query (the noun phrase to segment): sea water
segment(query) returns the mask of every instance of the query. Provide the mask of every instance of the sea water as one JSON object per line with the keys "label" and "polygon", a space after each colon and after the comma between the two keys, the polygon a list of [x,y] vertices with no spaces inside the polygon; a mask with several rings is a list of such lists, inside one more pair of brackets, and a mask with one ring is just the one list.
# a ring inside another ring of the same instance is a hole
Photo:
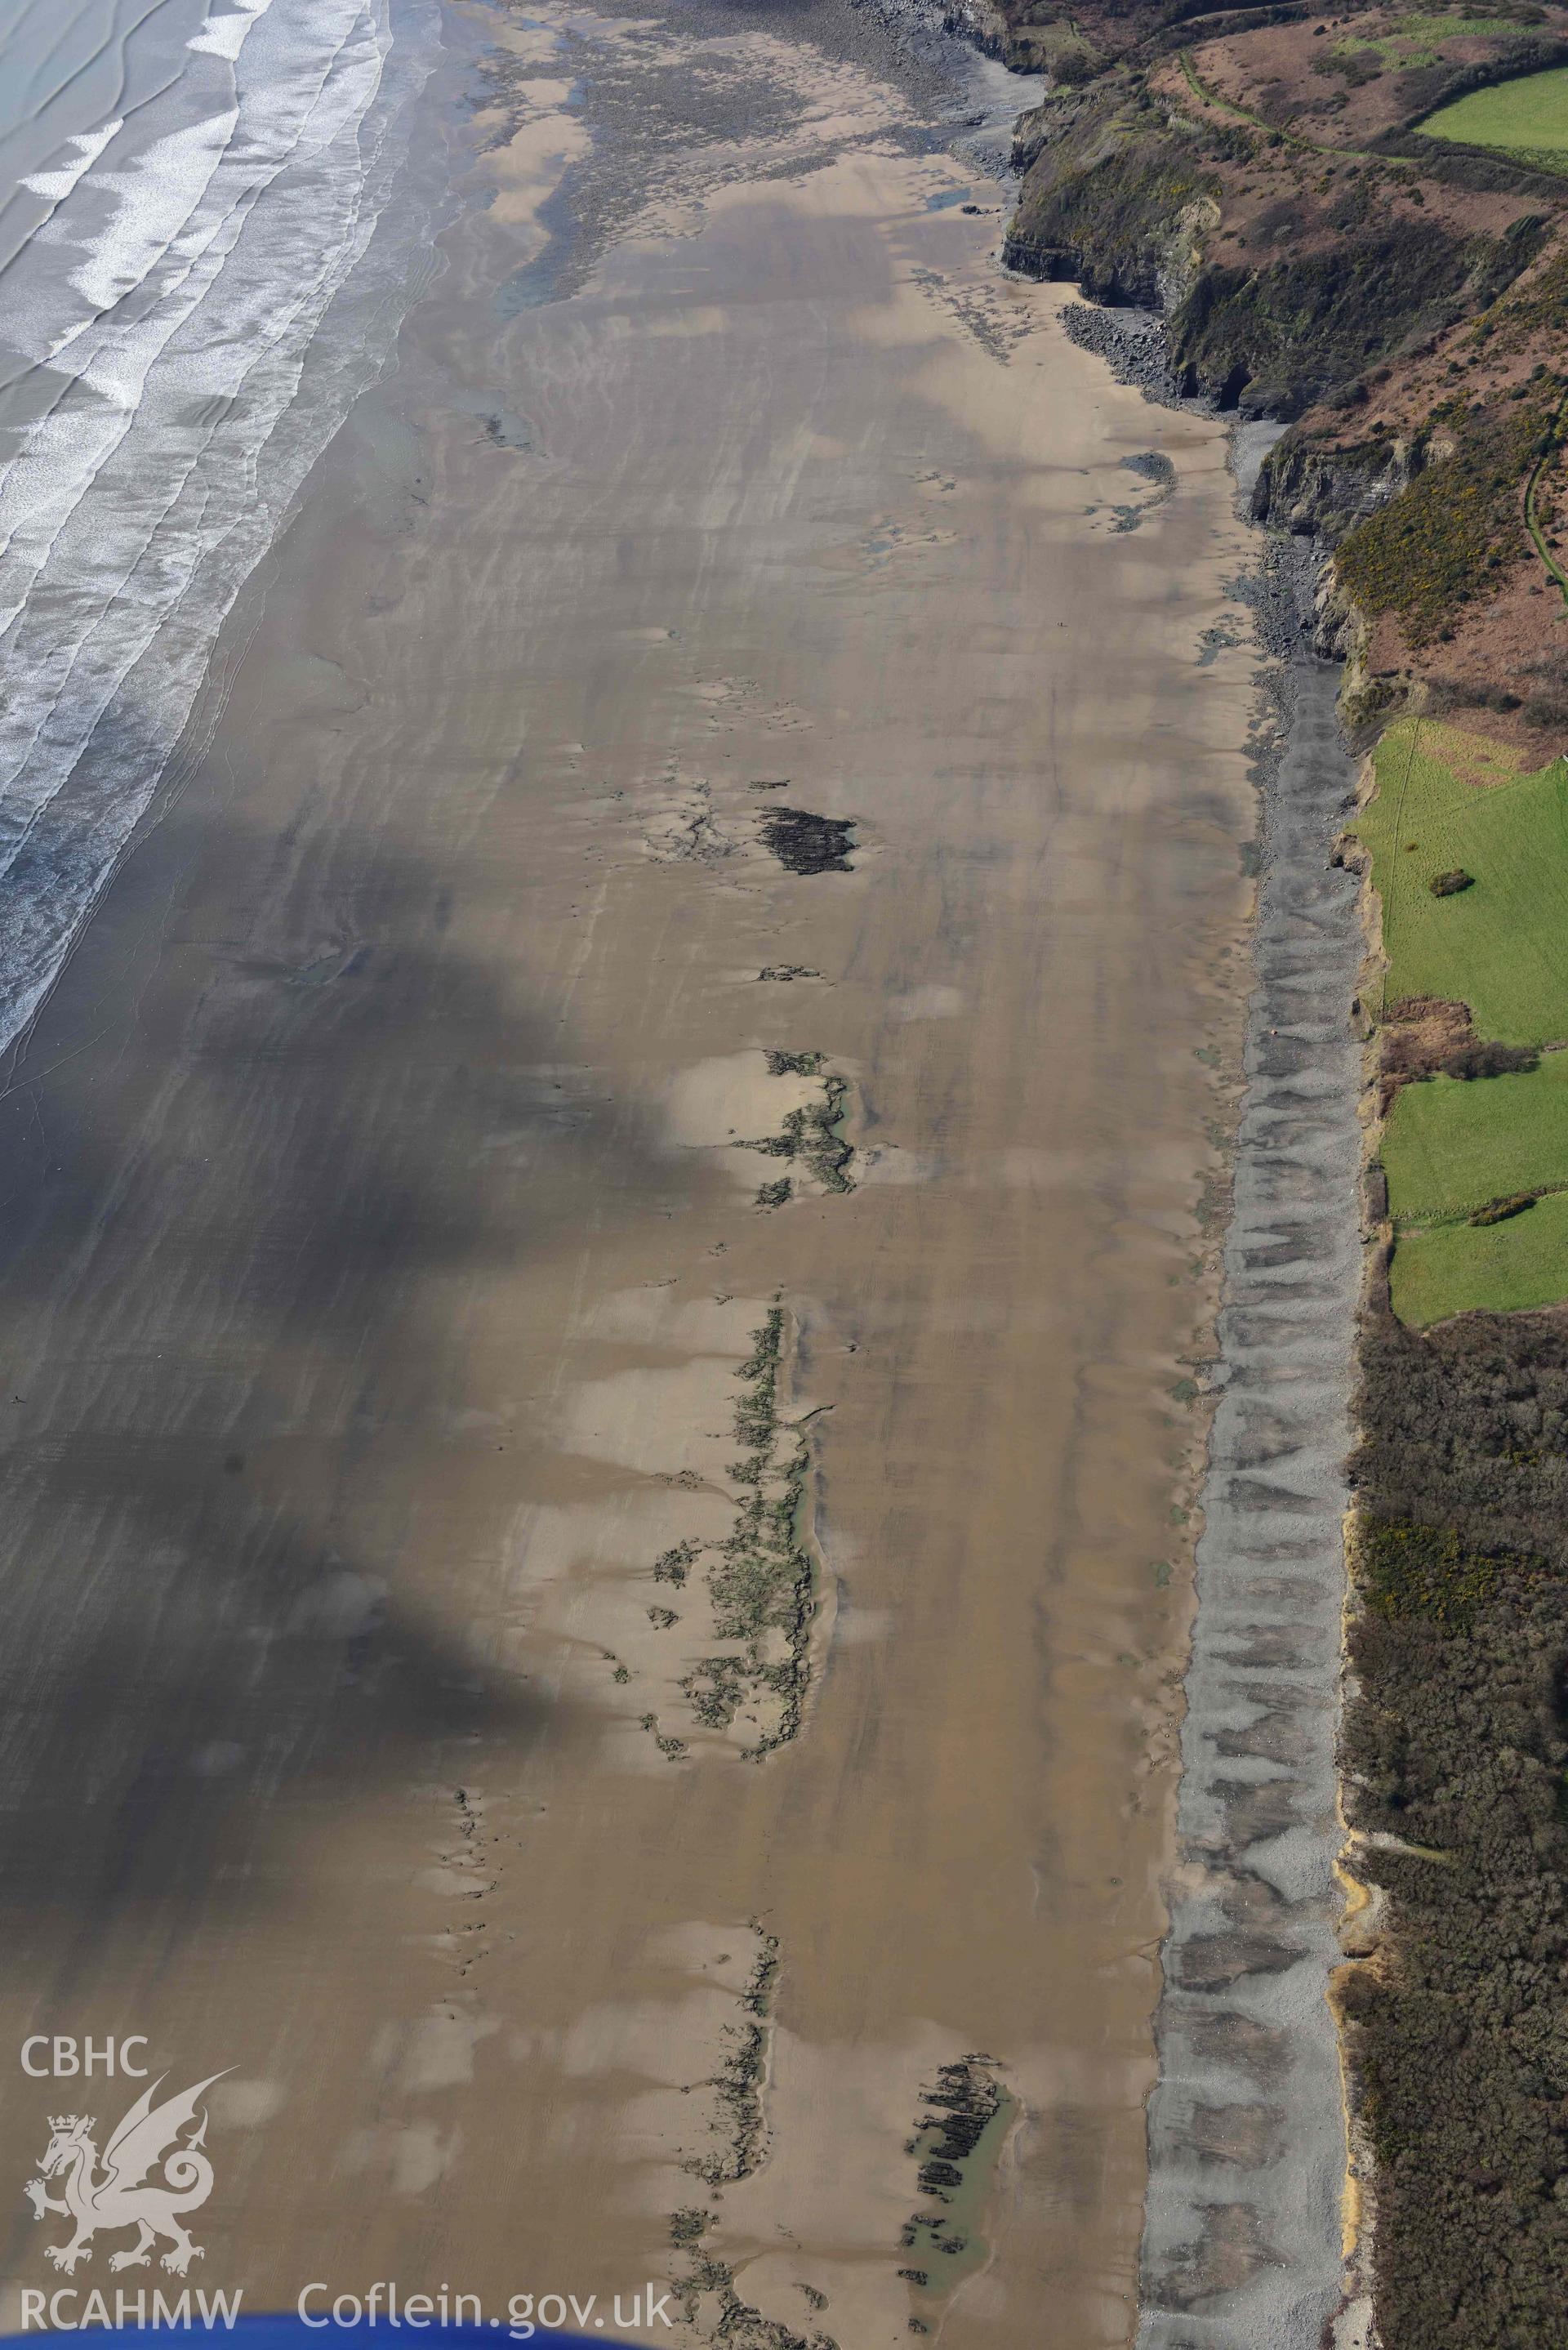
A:
{"label": "sea water", "polygon": [[389,351],[421,255],[409,217],[379,227],[409,141],[410,109],[438,54],[433,0],[12,0],[0,17],[0,1046],[13,1041],[40,1003],[159,784],[192,710],[220,625],[279,528],[309,468]]}

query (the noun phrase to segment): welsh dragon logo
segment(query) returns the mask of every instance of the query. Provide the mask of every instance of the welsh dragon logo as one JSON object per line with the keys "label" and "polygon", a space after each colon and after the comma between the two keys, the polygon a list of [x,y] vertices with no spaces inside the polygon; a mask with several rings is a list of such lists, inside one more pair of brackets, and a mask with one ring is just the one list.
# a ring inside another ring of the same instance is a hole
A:
{"label": "welsh dragon logo", "polygon": [[[222,2073],[154,2106],[151,2102],[165,2075],[152,2082],[120,2120],[104,2149],[101,2173],[91,2116],[70,2115],[50,2117],[51,2137],[40,2163],[40,2175],[27,2182],[24,2190],[38,2220],[56,2212],[74,2220],[76,2233],[66,2244],[46,2246],[46,2258],[68,2273],[91,2257],[90,2239],[98,2232],[138,2228],[138,2241],[109,2258],[112,2272],[148,2264],[154,2243],[166,2239],[172,2248],[161,2258],[163,2269],[182,2276],[203,2249],[192,2241],[182,2218],[205,2202],[214,2183],[212,2163],[203,2150],[206,2115],[187,2142],[179,2144],[180,2134],[195,2119],[205,2092]],[[54,2178],[62,2180],[63,2197],[51,2197],[45,2183]],[[149,2178],[161,2165],[161,2178]]]}

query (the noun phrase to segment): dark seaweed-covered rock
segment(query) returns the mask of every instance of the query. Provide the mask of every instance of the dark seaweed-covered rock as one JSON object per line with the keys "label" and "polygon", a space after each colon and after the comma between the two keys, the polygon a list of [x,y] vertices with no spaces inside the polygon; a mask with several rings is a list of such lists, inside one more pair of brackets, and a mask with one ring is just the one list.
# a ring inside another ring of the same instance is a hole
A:
{"label": "dark seaweed-covered rock", "polygon": [[1169,457],[1160,451],[1137,452],[1119,460],[1123,468],[1131,472],[1168,493],[1174,488],[1177,477],[1175,466]]}
{"label": "dark seaweed-covered rock", "polygon": [[855,820],[835,818],[789,807],[778,807],[764,818],[760,828],[763,843],[787,869],[799,875],[851,870],[848,853],[854,845]]}
{"label": "dark seaweed-covered rock", "polygon": [[[975,2155],[987,2128],[1003,2110],[1006,2096],[995,2076],[994,2059],[976,2053],[939,2068],[935,2085],[923,2092],[927,2106],[905,2151],[919,2158],[918,2188],[929,2203],[950,2207],[969,2182],[965,2168]],[[956,2259],[971,2247],[972,2238],[954,2216],[927,2209],[912,2214],[900,2233],[901,2250]],[[929,2271],[912,2267],[898,2272],[910,2282],[924,2287],[929,2283]]]}
{"label": "dark seaweed-covered rock", "polygon": [[940,2067],[936,2085],[924,2093],[929,2110],[923,2117],[920,2129],[936,2135],[925,2169],[951,2172],[951,2178],[934,2182],[938,2186],[960,2183],[960,2174],[950,2167],[962,2163],[972,2154],[983,2132],[1001,2109],[1003,2094],[992,2074],[988,2058],[971,2058]]}
{"label": "dark seaweed-covered rock", "polygon": [[934,2195],[961,2186],[963,2174],[955,2165],[934,2159],[920,2166],[918,2182],[921,2192]]}
{"label": "dark seaweed-covered rock", "polygon": [[1412,648],[1433,642],[1460,607],[1495,594],[1520,549],[1519,513],[1526,474],[1552,424],[1556,390],[1547,385],[1532,398],[1461,408],[1443,420],[1447,453],[1437,454],[1437,442],[1404,492],[1347,534],[1336,551],[1335,572],[1340,585],[1366,615],[1393,611]]}

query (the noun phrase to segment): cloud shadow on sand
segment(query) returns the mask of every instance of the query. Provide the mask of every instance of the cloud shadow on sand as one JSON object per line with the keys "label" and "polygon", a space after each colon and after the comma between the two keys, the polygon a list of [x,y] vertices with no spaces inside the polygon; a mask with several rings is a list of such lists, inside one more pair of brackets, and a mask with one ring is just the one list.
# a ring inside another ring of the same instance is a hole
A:
{"label": "cloud shadow on sand", "polygon": [[0,1901],[17,1919],[74,1912],[86,1929],[148,1899],[258,1900],[288,1866],[272,1804],[290,1789],[341,1801],[448,1742],[459,1752],[482,1735],[523,1744],[565,1711],[497,1663],[463,1621],[462,1589],[400,1588],[400,1503],[378,1501],[378,1479],[404,1427],[410,1445],[448,1441],[440,1364],[463,1278],[548,1253],[579,1222],[587,1171],[635,1212],[653,1191],[675,1202],[688,1178],[656,1145],[641,1107],[586,1083],[555,1005],[519,1006],[508,974],[483,969],[454,943],[448,875],[339,830],[313,862],[290,836],[254,836],[231,810],[177,810],[141,837],[30,1038],[5,1062],[0,1109],[0,1418],[6,1489],[0,1525]]}

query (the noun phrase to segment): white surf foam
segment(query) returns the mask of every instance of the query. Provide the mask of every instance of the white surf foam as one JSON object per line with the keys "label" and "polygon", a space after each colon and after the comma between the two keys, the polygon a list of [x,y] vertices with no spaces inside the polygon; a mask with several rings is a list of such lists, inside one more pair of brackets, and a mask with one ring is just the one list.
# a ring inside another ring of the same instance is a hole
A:
{"label": "white surf foam", "polygon": [[[97,0],[74,21],[86,50],[73,77],[48,0],[27,0],[0,54],[30,62],[35,104],[0,125],[0,164],[27,161],[8,192],[34,215],[0,244],[0,1045],[13,1040],[43,996],[156,785],[198,694],[216,631],[321,449],[386,353],[399,307],[388,297],[406,255],[392,237],[371,248],[406,141],[408,110],[434,56],[433,25],[421,0]],[[71,120],[60,109],[98,90],[99,119]]]}

